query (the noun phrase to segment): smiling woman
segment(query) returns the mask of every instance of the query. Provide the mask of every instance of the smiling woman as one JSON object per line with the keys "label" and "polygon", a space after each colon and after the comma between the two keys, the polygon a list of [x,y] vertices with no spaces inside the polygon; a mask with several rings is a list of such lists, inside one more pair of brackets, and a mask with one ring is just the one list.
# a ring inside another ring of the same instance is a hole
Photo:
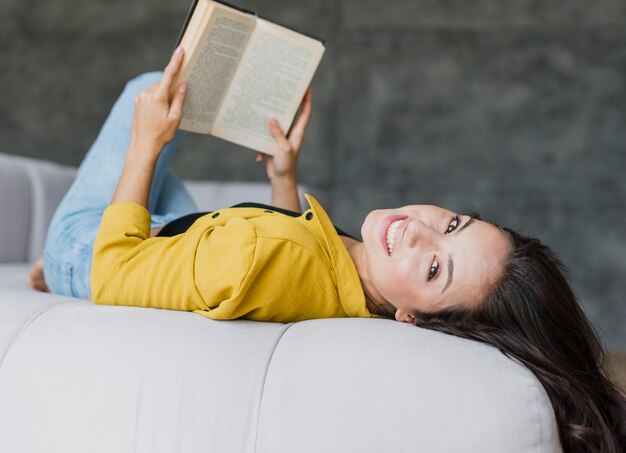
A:
{"label": "smiling woman", "polygon": [[193,311],[209,318],[223,320],[241,318],[258,321],[291,322],[314,318],[347,317],[384,317],[491,344],[528,367],[543,384],[552,402],[565,451],[586,451],[621,452],[626,441],[625,400],[603,370],[603,352],[594,330],[580,308],[556,257],[540,242],[476,218],[431,205],[414,205],[370,212],[362,225],[362,242],[348,236],[333,225],[323,207],[309,195],[310,208],[301,214],[296,181],[297,161],[311,110],[310,89],[303,99],[301,112],[287,136],[275,121],[267,121],[279,151],[263,158],[272,189],[272,206],[246,204],[199,214],[181,182],[167,167],[181,135],[177,132],[187,85],[172,86],[184,54],[176,51],[164,72],[143,75],[128,84],[79,169],[78,176],[55,213],[48,232],[43,261],[45,281],[39,263],[32,276],[38,287],[60,294],[93,299],[97,303]]}

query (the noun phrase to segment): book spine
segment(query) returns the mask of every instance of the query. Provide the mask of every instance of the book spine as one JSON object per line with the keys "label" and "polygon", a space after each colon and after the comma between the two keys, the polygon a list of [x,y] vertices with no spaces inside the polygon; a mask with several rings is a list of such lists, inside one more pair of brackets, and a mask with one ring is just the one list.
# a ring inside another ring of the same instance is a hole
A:
{"label": "book spine", "polygon": [[187,16],[180,32],[178,38],[176,42],[175,48],[177,48],[180,44],[184,34],[188,26],[199,0],[194,0],[188,12]]}

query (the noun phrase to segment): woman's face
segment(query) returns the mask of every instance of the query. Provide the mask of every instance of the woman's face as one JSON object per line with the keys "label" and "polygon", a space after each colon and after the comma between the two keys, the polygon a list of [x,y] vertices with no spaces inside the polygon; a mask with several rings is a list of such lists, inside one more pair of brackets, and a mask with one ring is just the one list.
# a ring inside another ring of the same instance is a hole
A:
{"label": "woman's face", "polygon": [[464,303],[472,305],[483,299],[489,287],[500,275],[505,257],[510,248],[506,234],[494,225],[435,206],[427,205],[412,205],[396,209],[378,210],[372,211],[365,220],[361,230],[363,241],[362,264],[365,268],[369,294],[375,301],[392,304],[396,311],[396,320],[414,323],[413,310],[434,311]]}

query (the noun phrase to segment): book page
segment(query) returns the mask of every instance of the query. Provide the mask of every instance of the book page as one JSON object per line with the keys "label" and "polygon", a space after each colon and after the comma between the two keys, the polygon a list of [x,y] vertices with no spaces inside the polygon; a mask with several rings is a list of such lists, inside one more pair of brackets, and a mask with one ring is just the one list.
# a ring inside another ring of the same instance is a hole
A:
{"label": "book page", "polygon": [[324,52],[323,43],[262,19],[258,20],[249,42],[214,125],[212,134],[250,148],[270,154],[276,154],[275,143],[269,132],[268,121],[271,116],[275,117],[286,134],[290,126],[300,103]]}
{"label": "book page", "polygon": [[188,90],[182,114],[181,129],[196,132],[209,133],[211,129],[220,106],[254,27],[255,18],[217,3],[211,2],[213,7],[207,10],[205,20],[207,24],[197,40],[197,47],[191,49],[192,54],[189,61],[180,78],[188,82]]}

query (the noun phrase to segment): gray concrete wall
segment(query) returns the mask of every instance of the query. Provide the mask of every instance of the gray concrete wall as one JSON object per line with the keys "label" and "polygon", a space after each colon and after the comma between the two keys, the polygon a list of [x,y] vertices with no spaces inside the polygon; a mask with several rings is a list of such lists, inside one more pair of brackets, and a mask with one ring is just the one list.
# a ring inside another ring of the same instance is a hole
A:
{"label": "gray concrete wall", "polygon": [[[626,349],[626,182],[626,4],[621,0],[474,0],[366,0],[238,1],[243,5],[270,17],[327,38],[327,52],[313,82],[314,113],[304,147],[300,171],[301,182],[316,186],[328,194],[328,207],[336,223],[355,234],[368,210],[412,203],[433,203],[458,211],[477,210],[485,217],[537,236],[553,247],[569,268],[573,284],[585,308],[611,347]],[[90,1],[68,0],[0,0],[0,150],[77,165],[126,80],[138,73],[161,68],[166,63],[189,3],[185,0]],[[173,165],[181,177],[264,180],[264,169],[254,163],[254,153],[212,138],[187,135]]]}

